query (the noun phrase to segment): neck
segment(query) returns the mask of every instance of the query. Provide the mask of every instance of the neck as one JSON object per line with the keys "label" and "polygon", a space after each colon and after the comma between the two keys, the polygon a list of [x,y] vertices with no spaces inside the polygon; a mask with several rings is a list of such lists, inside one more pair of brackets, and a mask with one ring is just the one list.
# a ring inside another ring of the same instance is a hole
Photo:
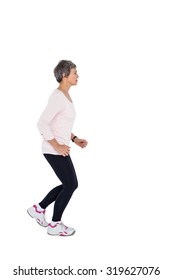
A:
{"label": "neck", "polygon": [[59,87],[57,88],[60,90],[65,94],[68,94],[69,92],[70,86],[69,85],[60,83]]}

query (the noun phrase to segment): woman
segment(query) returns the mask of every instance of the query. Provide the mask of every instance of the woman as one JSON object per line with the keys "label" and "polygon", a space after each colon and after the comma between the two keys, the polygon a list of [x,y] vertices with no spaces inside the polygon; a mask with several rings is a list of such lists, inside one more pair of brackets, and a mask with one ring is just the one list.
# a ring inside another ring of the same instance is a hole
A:
{"label": "woman", "polygon": [[[70,149],[69,144],[71,139],[76,145],[82,148],[87,147],[87,141],[79,138],[72,133],[72,129],[75,116],[75,111],[73,103],[69,93],[70,87],[77,84],[79,75],[77,73],[76,66],[73,62],[66,60],[61,60],[55,68],[54,73],[56,79],[59,84],[58,88],[54,90],[50,97],[47,105],[38,122],[38,128],[43,138],[42,151],[46,159],[52,168],[62,184],[52,189],[40,203],[31,207],[27,210],[28,214],[32,217],[42,226],[47,227],[47,233],[51,235],[67,236],[72,235],[75,231],[75,229],[66,226],[61,222],[62,215],[74,191],[78,187],[78,183],[75,170],[70,155]],[[51,223],[48,224],[45,218],[45,209],[54,201],[54,209]]]}

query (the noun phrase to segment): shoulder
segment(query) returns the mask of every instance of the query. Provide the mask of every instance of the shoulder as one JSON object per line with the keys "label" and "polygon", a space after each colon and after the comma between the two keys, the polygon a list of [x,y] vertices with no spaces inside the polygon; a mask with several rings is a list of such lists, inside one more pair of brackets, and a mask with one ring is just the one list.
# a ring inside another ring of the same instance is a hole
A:
{"label": "shoulder", "polygon": [[55,89],[52,93],[49,98],[49,102],[53,101],[54,102],[59,101],[57,102],[62,102],[63,98],[62,93],[57,89]]}
{"label": "shoulder", "polygon": [[56,110],[59,109],[63,110],[65,108],[65,104],[62,92],[61,92],[57,89],[53,91],[49,98],[48,102],[48,106],[53,109],[54,107]]}
{"label": "shoulder", "polygon": [[60,90],[56,89],[51,93],[50,97],[61,98],[62,94],[62,92]]}

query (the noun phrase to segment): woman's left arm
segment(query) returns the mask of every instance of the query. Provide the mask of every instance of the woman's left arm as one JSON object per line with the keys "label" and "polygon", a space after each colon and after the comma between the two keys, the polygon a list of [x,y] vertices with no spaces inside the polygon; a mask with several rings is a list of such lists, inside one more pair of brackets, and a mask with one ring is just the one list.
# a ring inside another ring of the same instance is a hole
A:
{"label": "woman's left arm", "polygon": [[71,134],[71,139],[74,143],[82,148],[85,148],[87,146],[88,142],[84,139],[79,138],[75,135],[72,133]]}

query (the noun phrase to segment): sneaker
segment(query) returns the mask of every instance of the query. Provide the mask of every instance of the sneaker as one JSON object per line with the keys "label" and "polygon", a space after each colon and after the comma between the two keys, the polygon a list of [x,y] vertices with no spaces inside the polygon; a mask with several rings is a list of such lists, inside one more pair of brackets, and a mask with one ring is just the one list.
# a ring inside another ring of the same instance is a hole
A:
{"label": "sneaker", "polygon": [[31,217],[36,219],[37,223],[44,227],[47,227],[48,225],[48,223],[45,218],[45,210],[41,211],[39,211],[38,212],[37,207],[38,206],[34,205],[28,209],[27,212]]}
{"label": "sneaker", "polygon": [[65,226],[61,221],[59,222],[58,222],[54,225],[51,224],[51,222],[48,226],[47,233],[50,235],[67,236],[69,236],[75,233],[75,229],[73,228],[72,228]]}

